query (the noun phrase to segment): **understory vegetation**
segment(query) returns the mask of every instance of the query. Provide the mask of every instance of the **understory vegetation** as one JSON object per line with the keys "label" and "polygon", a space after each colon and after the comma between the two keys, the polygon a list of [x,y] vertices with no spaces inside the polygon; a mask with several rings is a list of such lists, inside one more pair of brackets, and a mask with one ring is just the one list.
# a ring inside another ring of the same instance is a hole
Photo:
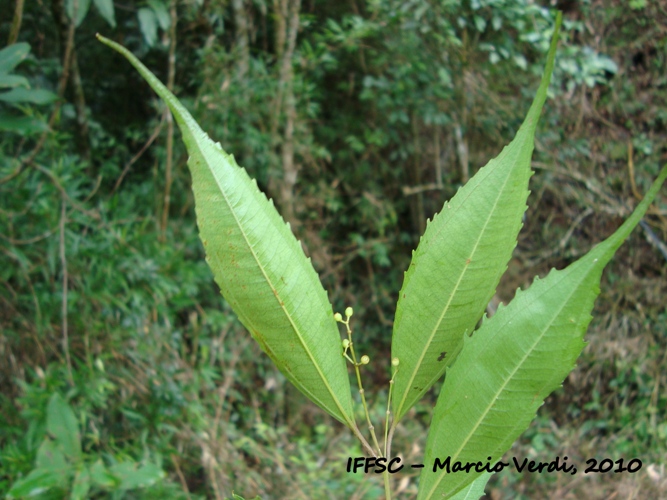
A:
{"label": "understory vegetation", "polygon": [[[208,134],[236,158],[274,202],[305,247],[337,312],[353,305],[357,345],[372,359],[364,380],[374,422],[385,420],[392,322],[403,275],[429,217],[514,136],[532,100],[552,34],[554,6],[565,11],[552,85],[537,131],[528,211],[508,270],[487,310],[488,314],[552,268],[564,268],[612,233],[634,208],[667,160],[667,8],[658,1],[585,0],[553,3],[528,0],[377,0],[341,2],[282,0],[179,1],[157,0],[124,4],[103,0],[17,2],[0,14],[0,227],[0,496],[36,470],[48,471],[54,440],[95,473],[86,479],[74,460],[39,498],[233,498],[380,498],[384,492],[380,476],[346,473],[347,457],[364,455],[360,445],[339,423],[311,403],[285,380],[240,324],[213,282],[197,232],[186,152],[166,108],[123,60],[95,40],[96,31],[125,45],[173,90]],[[588,458],[641,459],[644,467],[637,474],[518,474],[513,468],[491,477],[487,498],[659,498],[667,495],[667,199],[664,191],[606,269],[579,364],[506,456],[546,461],[565,456],[583,466]],[[397,429],[392,448],[408,462],[421,461],[438,386],[411,410]],[[392,476],[398,499],[416,497],[418,470]]]}

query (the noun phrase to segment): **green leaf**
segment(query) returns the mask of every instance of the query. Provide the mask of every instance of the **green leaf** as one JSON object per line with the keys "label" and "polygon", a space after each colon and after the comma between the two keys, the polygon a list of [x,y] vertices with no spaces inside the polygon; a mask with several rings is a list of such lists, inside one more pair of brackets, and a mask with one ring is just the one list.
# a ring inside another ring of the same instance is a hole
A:
{"label": "green leaf", "polygon": [[528,182],[532,173],[530,166],[535,129],[544,103],[554,63],[560,20],[559,15],[542,81],[534,101],[523,124],[510,144],[483,168],[444,206],[442,211],[427,223],[427,228],[413,256],[400,293],[393,330],[392,357],[400,359],[400,367],[395,378],[393,408],[394,426],[406,413],[443,374],[462,348],[464,336],[471,333],[493,295],[515,247],[528,195]]}
{"label": "green leaf", "polygon": [[146,8],[142,8],[138,10],[137,15],[141,32],[148,46],[152,48],[157,40],[157,28],[158,28],[156,15],[153,10]]}
{"label": "green leaf", "polygon": [[70,467],[66,460],[65,456],[59,446],[54,441],[47,437],[42,443],[38,450],[35,464],[36,468],[60,470],[61,471]]}
{"label": "green leaf", "polygon": [[474,15],[473,18],[474,23],[477,30],[480,33],[485,31],[487,25],[486,21],[483,17]]}
{"label": "green leaf", "polygon": [[318,277],[295,237],[270,202],[242,168],[201,130],[189,113],[171,93],[126,49],[98,35],[101,41],[123,54],[167,103],[180,127],[188,152],[199,229],[209,264],[224,296],[251,334],[287,378],[310,399],[338,420],[355,430],[349,379],[342,352],[340,333],[333,317],[332,307]]}
{"label": "green leaf", "polygon": [[19,117],[11,116],[0,112],[0,131],[13,132],[23,135],[30,135],[42,132],[48,128],[47,123],[37,118],[26,116]]}
{"label": "green leaf", "polygon": [[94,0],[94,4],[97,10],[100,14],[107,22],[112,28],[116,28],[115,12],[114,7],[113,0]]}
{"label": "green leaf", "polygon": [[479,500],[485,493],[485,487],[491,477],[490,473],[486,472],[481,475],[468,486],[462,489],[450,498],[450,500]]}
{"label": "green leaf", "polygon": [[98,486],[108,490],[115,489],[120,483],[120,479],[110,473],[104,465],[101,459],[98,459],[90,468],[90,477],[93,483]]}
{"label": "green leaf", "polygon": [[85,18],[89,10],[90,6],[90,0],[76,0],[76,14],[74,11],[74,6],[75,0],[66,0],[66,12],[69,18],[75,22],[75,26],[79,27]]}
{"label": "green leaf", "polygon": [[55,487],[62,487],[66,479],[63,475],[61,471],[57,471],[52,469],[47,469],[37,468],[32,471],[25,477],[14,483],[5,498],[8,499],[17,499],[35,497]]}
{"label": "green leaf", "polygon": [[58,393],[54,393],[50,399],[47,409],[47,430],[57,443],[68,458],[72,460],[81,460],[81,444],[78,423],[75,415],[71,408],[62,398]]}
{"label": "green leaf", "polygon": [[138,467],[136,463],[129,461],[125,461],[109,467],[109,472],[115,476],[120,482],[117,488],[123,490],[127,490],[145,487],[149,486],[164,478],[165,474],[163,470],[155,464],[149,463]]}
{"label": "green leaf", "polygon": [[171,18],[168,10],[164,2],[160,0],[148,0],[148,4],[154,12],[157,19],[159,25],[162,30],[167,30],[170,26],[171,22]]}
{"label": "green leaf", "polygon": [[[500,307],[492,318],[484,321],[480,329],[464,341],[464,347],[455,364],[449,369],[435,409],[425,451],[425,463],[433,464],[435,458],[451,458],[451,462],[495,462],[508,450],[514,441],[528,426],[546,397],[559,386],[573,367],[585,344],[583,337],[589,324],[603,269],[642,217],[667,177],[667,166],[665,166],[645,197],[625,223],[610,237],[563,271],[552,270],[545,279],[536,279],[527,291],[518,290],[514,300],[506,307]],[[419,499],[443,498],[456,493],[477,477],[478,473],[446,473],[445,469],[433,472],[432,467],[421,471]]]}
{"label": "green leaf", "polygon": [[31,49],[29,43],[21,42],[6,47],[0,50],[0,74],[7,74],[12,71],[15,67],[27,57]]}
{"label": "green leaf", "polygon": [[58,488],[62,489],[66,488],[70,479],[72,468],[67,462],[64,455],[59,446],[47,436],[39,447],[35,464],[36,468],[26,476],[15,483],[8,493],[6,498],[27,498],[40,495],[54,488]]}
{"label": "green leaf", "polygon": [[28,88],[29,84],[28,80],[24,77],[16,75],[12,75],[4,74],[0,73],[0,88],[6,88],[23,87]]}
{"label": "green leaf", "polygon": [[55,93],[42,89],[15,88],[6,92],[0,93],[0,101],[11,103],[30,103],[40,105],[50,104],[59,98]]}
{"label": "green leaf", "polygon": [[90,474],[86,466],[81,466],[77,472],[75,476],[71,491],[70,500],[84,500],[88,497],[88,493],[90,489],[91,485],[91,479]]}

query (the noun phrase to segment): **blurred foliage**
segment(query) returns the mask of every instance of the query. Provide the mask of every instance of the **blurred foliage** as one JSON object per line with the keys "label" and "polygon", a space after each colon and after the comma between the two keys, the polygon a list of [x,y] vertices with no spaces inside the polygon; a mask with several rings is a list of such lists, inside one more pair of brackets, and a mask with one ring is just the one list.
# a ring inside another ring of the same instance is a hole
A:
{"label": "blurred foliage", "polygon": [[15,67],[28,57],[30,50],[29,43],[21,42],[6,47],[0,50],[0,89],[4,90],[0,95],[0,103],[5,107],[14,107],[22,116],[17,115],[0,107],[0,131],[12,132],[24,135],[29,135],[43,131],[47,128],[47,124],[37,116],[33,116],[33,109],[27,104],[45,105],[51,103],[57,99],[57,95],[47,89],[31,89],[28,80],[22,76],[13,74]]}
{"label": "blurred foliage", "polygon": [[[184,152],[178,143],[170,153],[164,108],[122,60],[93,40],[97,30],[125,44],[164,81],[168,81],[170,48],[174,49],[175,90],[214,139],[221,142],[277,202],[305,244],[338,312],[353,304],[360,347],[376,363],[368,373],[375,421],[383,421],[392,317],[403,274],[427,218],[513,136],[533,94],[551,32],[550,4],[528,0],[380,0],[301,3],[293,52],[288,52],[292,1],[247,0],[176,2],[177,24],[173,24],[168,0],[120,4],[105,0],[50,0],[25,3],[17,43],[0,49],[0,360],[0,496],[56,465],[69,471],[40,498],[61,498],[89,480],[89,498],[253,498],[377,498],[382,486],[373,478],[345,474],[346,457],[362,454],[359,445],[287,384],[240,327],[214,285],[197,236]],[[507,301],[535,275],[567,264],[617,228],[667,158],[667,11],[661,2],[584,0],[558,3],[567,9],[557,68],[537,142],[531,198],[523,232],[497,299]],[[489,485],[493,498],[602,497],[637,490],[648,499],[667,495],[667,478],[660,468],[667,453],[665,375],[667,270],[664,256],[637,230],[607,271],[588,337],[591,342],[563,389],[551,397],[511,454],[545,460],[563,454],[583,463],[589,457],[640,458],[657,473],[590,477],[575,485],[567,476],[500,474]],[[394,447],[414,462],[421,459],[433,396],[416,405],[396,435]],[[139,489],[104,488],[93,479],[93,469],[109,473],[132,464],[165,472],[166,478]],[[79,433],[81,456],[46,463],[44,447],[61,447],[67,438],[49,432],[49,401],[58,400],[72,435]],[[645,220],[657,240],[667,241],[665,197]],[[414,497],[417,479],[408,473],[395,479],[400,497]],[[6,40],[16,21],[10,8],[0,10],[0,40]],[[61,10],[75,20],[72,47],[58,25]],[[66,86],[60,86],[67,48],[76,48],[77,65],[68,67]],[[161,226],[166,187],[171,182],[168,225]],[[171,180],[164,173],[168,157],[175,163]],[[289,180],[289,142],[296,179]],[[86,136],[89,157],[76,138]]]}

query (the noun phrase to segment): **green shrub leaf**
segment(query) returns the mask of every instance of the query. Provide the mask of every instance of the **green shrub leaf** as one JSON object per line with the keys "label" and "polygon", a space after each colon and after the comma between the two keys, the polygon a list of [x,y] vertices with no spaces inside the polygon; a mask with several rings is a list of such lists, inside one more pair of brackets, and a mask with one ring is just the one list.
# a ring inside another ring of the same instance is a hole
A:
{"label": "green shrub leaf", "polygon": [[0,94],[0,101],[17,104],[22,103],[31,103],[40,105],[50,104],[58,99],[57,94],[47,90],[41,89],[13,88],[12,90]]}
{"label": "green shrub leaf", "polygon": [[295,237],[270,202],[242,168],[201,130],[189,113],[158,79],[129,52],[121,46],[98,35],[99,39],[125,56],[170,108],[182,132],[190,157],[188,163],[191,171],[198,225],[209,264],[224,296],[251,334],[289,380],[308,397],[334,417],[352,428],[354,424],[349,378],[342,353],[340,336],[330,303],[318,277]]}
{"label": "green shrub leaf", "polygon": [[103,463],[101,459],[99,459],[89,468],[90,478],[93,484],[102,488],[111,490],[119,486],[121,483],[120,479],[110,473]]}
{"label": "green shrub leaf", "polygon": [[148,46],[152,47],[157,40],[158,28],[158,20],[154,11],[149,8],[140,8],[137,13],[137,17],[139,22],[140,30]]}
{"label": "green shrub leaf", "polygon": [[477,172],[428,224],[406,273],[399,297],[393,331],[392,358],[399,358],[401,367],[395,378],[393,408],[395,423],[405,414],[443,374],[462,348],[464,336],[471,333],[492,297],[514,249],[526,207],[535,129],[545,100],[553,68],[560,22],[559,15],[542,81],[526,119],[513,140],[498,156]]}
{"label": "green shrub leaf", "polygon": [[79,27],[85,18],[88,12],[90,5],[90,0],[76,0],[76,12],[74,12],[75,4],[74,0],[66,0],[66,11],[69,18],[75,22],[75,26]]}
{"label": "green shrub leaf", "polygon": [[171,23],[171,19],[167,7],[163,1],[159,0],[148,0],[149,5],[155,14],[158,23],[160,28],[165,31],[169,28]]}
{"label": "green shrub leaf", "polygon": [[602,271],[616,251],[640,220],[667,177],[667,165],[631,216],[614,234],[583,257],[563,270],[552,270],[545,279],[536,279],[527,291],[518,291],[513,301],[506,307],[500,307],[492,318],[484,321],[480,329],[464,341],[464,347],[453,366],[449,369],[435,409],[425,451],[425,463],[429,464],[421,473],[419,499],[450,497],[478,476],[475,472],[447,474],[445,470],[433,472],[432,465],[436,457],[442,460],[451,456],[451,462],[486,462],[489,456],[493,465],[528,426],[546,397],[561,384],[574,365],[585,344],[583,336],[591,319],[591,313],[599,288]]}
{"label": "green shrub leaf", "polygon": [[58,393],[54,393],[50,399],[47,409],[47,429],[49,433],[56,441],[66,456],[71,460],[77,460],[81,459],[81,442],[78,424],[75,414],[70,407]]}
{"label": "green shrub leaf", "polygon": [[165,472],[158,466],[150,462],[140,466],[134,462],[130,461],[126,461],[114,465],[108,468],[109,472],[119,480],[118,489],[123,490],[128,490],[146,487],[154,484],[165,477]]}
{"label": "green shrub leaf", "polygon": [[35,117],[25,116],[18,117],[10,116],[4,113],[0,113],[0,131],[12,132],[24,135],[30,135],[42,132],[48,129],[48,126],[46,122]]}
{"label": "green shrub leaf", "polygon": [[91,479],[89,471],[87,467],[81,466],[77,471],[74,480],[71,491],[70,500],[84,500],[89,497],[88,494],[91,487]]}
{"label": "green shrub leaf", "polygon": [[9,75],[0,73],[0,89],[19,87],[29,88],[29,84],[28,80],[24,77],[16,75]]}
{"label": "green shrub leaf", "polygon": [[115,11],[114,7],[113,0],[94,0],[94,4],[96,8],[100,14],[107,22],[112,28],[116,27],[115,15]]}
{"label": "green shrub leaf", "polygon": [[62,472],[64,470],[70,467],[60,446],[50,438],[46,437],[41,444],[38,450],[35,464],[36,468],[57,470]]}
{"label": "green shrub leaf", "polygon": [[5,498],[8,499],[20,499],[40,496],[53,488],[62,487],[67,483],[67,477],[63,475],[62,471],[50,469],[45,469],[37,468],[30,472],[28,475],[14,483]]}
{"label": "green shrub leaf", "polygon": [[25,42],[20,42],[6,47],[0,50],[0,74],[7,74],[13,70],[19,63],[26,59],[26,58],[30,52],[31,48],[29,44]]}

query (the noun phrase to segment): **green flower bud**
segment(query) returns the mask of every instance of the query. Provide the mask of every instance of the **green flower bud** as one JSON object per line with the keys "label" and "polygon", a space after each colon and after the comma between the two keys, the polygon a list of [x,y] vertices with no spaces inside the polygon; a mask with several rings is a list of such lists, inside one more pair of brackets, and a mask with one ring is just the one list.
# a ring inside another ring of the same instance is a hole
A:
{"label": "green flower bud", "polygon": [[344,339],[342,342],[343,348],[347,349],[349,347],[350,343],[349,339]]}
{"label": "green flower bud", "polygon": [[345,314],[348,318],[352,316],[353,314],[353,308],[351,307],[347,307],[345,310]]}
{"label": "green flower bud", "polygon": [[361,358],[360,363],[363,365],[367,365],[370,361],[370,360],[369,356],[365,355],[364,354]]}
{"label": "green flower bud", "polygon": [[335,321],[340,322],[342,322],[342,315],[339,313],[335,313],[334,316]]}
{"label": "green flower bud", "polygon": [[396,358],[393,358],[391,362],[392,366],[396,367],[398,366],[400,362],[399,363],[399,358],[395,357]]}

